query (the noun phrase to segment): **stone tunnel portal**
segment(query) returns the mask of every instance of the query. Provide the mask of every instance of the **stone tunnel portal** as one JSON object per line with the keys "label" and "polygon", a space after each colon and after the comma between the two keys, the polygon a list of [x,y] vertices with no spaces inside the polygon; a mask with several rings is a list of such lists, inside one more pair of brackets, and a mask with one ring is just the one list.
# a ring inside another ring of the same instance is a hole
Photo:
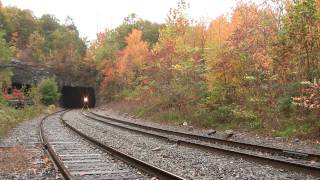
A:
{"label": "stone tunnel portal", "polygon": [[89,108],[91,108],[95,107],[96,100],[95,99],[95,93],[94,88],[90,87],[78,87],[64,86],[62,87],[61,96],[61,106],[64,108],[81,108],[85,107],[85,105],[84,98],[87,97],[88,98],[88,102],[87,104]]}

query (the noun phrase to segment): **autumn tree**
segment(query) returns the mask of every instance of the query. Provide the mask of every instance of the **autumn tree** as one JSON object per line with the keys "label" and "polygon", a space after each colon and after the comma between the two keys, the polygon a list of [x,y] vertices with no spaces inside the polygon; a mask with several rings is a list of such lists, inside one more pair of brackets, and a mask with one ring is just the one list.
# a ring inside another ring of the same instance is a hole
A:
{"label": "autumn tree", "polygon": [[286,70],[282,74],[282,78],[287,79],[297,74],[299,79],[302,80],[306,79],[311,81],[315,78],[319,78],[320,73],[319,70],[319,53],[320,31],[319,33],[320,21],[319,10],[317,9],[316,0],[300,0],[295,2],[289,6],[287,15],[283,19],[283,27],[280,32],[278,46],[276,46],[278,54],[276,61],[279,66],[278,71]]}
{"label": "autumn tree", "polygon": [[[101,89],[107,99],[120,98],[134,100],[138,106],[149,107],[146,111],[151,112],[155,111],[163,114],[167,112],[175,115],[184,120],[192,119],[199,123],[219,125],[230,122],[239,126],[245,125],[251,128],[257,128],[274,124],[274,120],[283,118],[288,121],[292,113],[303,118],[303,113],[296,111],[291,97],[299,96],[300,80],[315,78],[319,76],[318,50],[319,42],[319,34],[318,11],[315,0],[287,1],[279,0],[265,2],[259,5],[252,2],[238,2],[231,14],[218,17],[209,23],[192,20],[188,17],[187,11],[189,6],[186,1],[181,0],[175,8],[170,9],[164,25],[158,25],[141,19],[134,14],[129,15],[120,26],[99,34],[97,40],[88,48],[86,62],[95,66],[98,72],[98,79],[102,79]],[[308,101],[317,101],[318,97],[314,96],[314,89],[312,93],[301,95]],[[281,126],[272,128],[285,128],[285,125]]]}
{"label": "autumn tree", "polygon": [[119,59],[116,65],[117,71],[117,72],[121,78],[119,79],[123,79],[128,86],[131,87],[134,85],[138,85],[139,83],[139,78],[144,74],[142,74],[147,62],[147,56],[149,51],[148,48],[148,44],[141,39],[142,37],[142,32],[138,30],[134,29],[131,34],[130,33],[126,39],[126,43],[128,44],[124,50],[120,53]]}
{"label": "autumn tree", "polygon": [[51,36],[52,40],[51,45],[53,46],[52,47],[50,55],[50,59],[48,63],[57,69],[57,73],[59,73],[62,75],[70,75],[66,77],[68,77],[72,78],[72,74],[78,71],[78,66],[81,62],[85,54],[86,48],[86,46],[82,39],[80,39],[76,33],[72,31],[70,31],[65,27],[63,26],[54,31]]}
{"label": "autumn tree", "polygon": [[205,43],[205,34],[206,29],[204,24],[199,23],[195,23],[189,20],[187,16],[187,10],[189,6],[185,1],[180,1],[177,7],[171,9],[167,17],[167,26],[161,29],[160,32],[159,39],[153,50],[154,65],[151,72],[151,78],[154,82],[153,85],[156,92],[156,96],[159,96],[163,101],[158,103],[165,109],[176,109],[181,112],[188,111],[191,105],[197,105],[206,88],[206,84],[204,80],[205,68],[203,61],[203,55]]}
{"label": "autumn tree", "polygon": [[213,88],[217,83],[221,82],[225,83],[230,82],[232,80],[226,77],[233,74],[226,72],[231,69],[230,64],[227,59],[222,57],[226,54],[226,49],[228,49],[227,45],[227,41],[230,37],[232,32],[231,24],[225,16],[221,16],[211,22],[209,27],[206,33],[206,38],[207,38],[205,50],[205,56],[206,62],[209,67],[209,71],[207,76],[210,87]]}

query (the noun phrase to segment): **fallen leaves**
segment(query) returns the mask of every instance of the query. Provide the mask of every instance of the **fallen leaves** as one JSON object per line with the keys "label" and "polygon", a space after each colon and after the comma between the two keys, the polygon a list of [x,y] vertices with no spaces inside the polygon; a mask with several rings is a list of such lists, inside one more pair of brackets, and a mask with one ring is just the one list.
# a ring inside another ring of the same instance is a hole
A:
{"label": "fallen leaves", "polygon": [[17,147],[4,147],[0,148],[0,171],[3,172],[22,172],[27,170],[32,169],[33,165],[30,163],[32,160],[32,153],[25,151],[27,150],[19,146],[15,146]]}

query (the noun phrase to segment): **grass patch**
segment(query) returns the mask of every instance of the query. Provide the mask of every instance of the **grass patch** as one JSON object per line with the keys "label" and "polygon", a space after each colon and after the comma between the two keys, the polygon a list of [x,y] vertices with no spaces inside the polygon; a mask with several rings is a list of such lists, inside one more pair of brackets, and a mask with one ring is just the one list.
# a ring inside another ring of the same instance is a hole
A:
{"label": "grass patch", "polygon": [[203,127],[219,129],[219,130],[234,129],[240,129],[259,130],[263,129],[263,122],[262,120],[258,115],[251,111],[248,111],[242,110],[236,106],[228,105],[230,106],[221,106],[214,110],[209,111],[198,111],[194,114],[193,118],[194,124],[199,124]]}
{"label": "grass patch", "polygon": [[0,106],[0,137],[2,137],[7,134],[7,133],[10,129],[15,127],[20,123],[26,120],[33,118],[41,113],[42,113],[44,108],[41,106],[28,106],[22,109],[16,109],[14,108],[1,105]]}
{"label": "grass patch", "polygon": [[146,115],[147,111],[147,109],[142,106],[143,107],[138,106],[140,107],[135,108],[133,112],[135,116],[138,116],[136,117],[140,118]]}
{"label": "grass patch", "polygon": [[152,116],[152,120],[153,119],[157,121],[174,122],[182,122],[184,119],[182,115],[178,112],[172,111],[167,111],[165,112],[157,113]]}
{"label": "grass patch", "polygon": [[316,136],[315,131],[317,130],[317,126],[313,125],[309,123],[299,124],[290,123],[285,125],[274,133],[273,135],[276,136],[286,138],[291,138],[296,136],[300,136],[301,137],[306,136],[310,134],[315,134]]}
{"label": "grass patch", "polygon": [[277,136],[287,138],[292,137],[295,133],[296,135],[297,131],[296,127],[292,126],[288,126],[290,127],[283,128],[282,130],[275,132],[275,136]]}

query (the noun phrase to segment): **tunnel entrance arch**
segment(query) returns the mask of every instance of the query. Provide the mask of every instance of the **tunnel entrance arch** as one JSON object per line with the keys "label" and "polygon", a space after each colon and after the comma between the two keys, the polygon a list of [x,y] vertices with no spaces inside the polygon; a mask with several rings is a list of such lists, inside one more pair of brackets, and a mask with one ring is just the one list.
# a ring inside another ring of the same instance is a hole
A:
{"label": "tunnel entrance arch", "polygon": [[91,108],[95,107],[96,102],[95,95],[95,91],[93,87],[81,87],[75,86],[77,87],[67,86],[63,86],[61,92],[61,100],[60,98],[61,106],[64,108],[80,108],[84,107],[84,97],[88,97],[88,107]]}

